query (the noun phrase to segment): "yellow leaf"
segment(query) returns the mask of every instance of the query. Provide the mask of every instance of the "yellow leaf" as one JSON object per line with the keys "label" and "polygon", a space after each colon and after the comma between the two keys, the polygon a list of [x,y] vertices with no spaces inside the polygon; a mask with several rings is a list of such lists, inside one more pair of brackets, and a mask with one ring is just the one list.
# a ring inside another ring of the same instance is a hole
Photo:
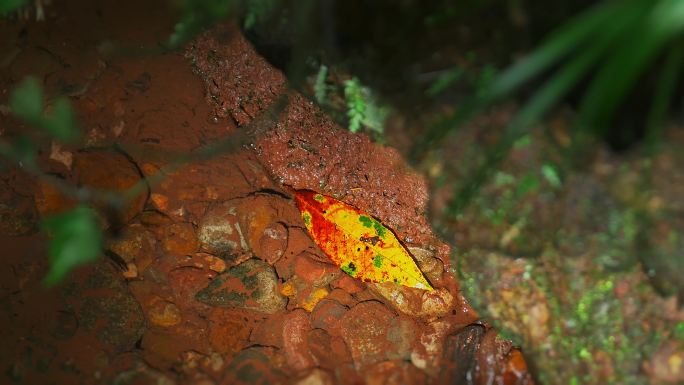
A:
{"label": "yellow leaf", "polygon": [[381,224],[378,220],[354,207],[330,197],[307,190],[296,190],[295,195],[296,201],[307,229],[315,242],[336,265],[349,275],[365,282],[393,282],[410,287],[428,290],[434,290],[416,264],[412,256],[391,231]]}

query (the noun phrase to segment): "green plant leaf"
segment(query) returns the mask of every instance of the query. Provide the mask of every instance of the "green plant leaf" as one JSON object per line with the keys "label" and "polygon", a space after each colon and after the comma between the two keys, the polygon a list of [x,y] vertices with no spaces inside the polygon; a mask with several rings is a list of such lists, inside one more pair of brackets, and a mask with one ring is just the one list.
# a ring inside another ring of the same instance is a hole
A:
{"label": "green plant leaf", "polygon": [[42,88],[37,80],[32,77],[28,77],[14,90],[10,98],[10,104],[13,114],[27,123],[43,130],[56,139],[63,142],[73,142],[79,138],[80,134],[77,128],[76,119],[71,105],[67,99],[63,97],[57,98],[53,104],[52,109],[48,114],[43,114],[44,106],[44,96]]}
{"label": "green plant leaf", "polygon": [[43,111],[43,93],[42,88],[37,80],[33,77],[27,77],[13,91],[10,98],[10,106],[14,115],[30,124],[37,124],[41,119]]}
{"label": "green plant leaf", "polygon": [[54,103],[51,111],[42,121],[42,127],[55,138],[63,142],[73,142],[79,138],[79,133],[74,112],[68,100],[64,98],[58,98]]}
{"label": "green plant leaf", "polygon": [[66,275],[77,266],[96,260],[101,253],[102,241],[102,235],[96,213],[89,207],[81,205],[67,212],[43,220],[43,228],[50,233],[52,237],[49,244],[50,269],[43,282],[47,286],[51,286],[63,280]]}

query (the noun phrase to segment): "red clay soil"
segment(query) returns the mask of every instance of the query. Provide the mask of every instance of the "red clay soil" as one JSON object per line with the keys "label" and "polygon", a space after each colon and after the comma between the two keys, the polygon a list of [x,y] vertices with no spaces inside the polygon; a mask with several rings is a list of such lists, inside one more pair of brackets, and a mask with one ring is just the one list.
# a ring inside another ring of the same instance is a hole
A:
{"label": "red clay soil", "polygon": [[[124,190],[146,177],[165,175],[145,188],[137,198],[118,208],[96,198],[108,236],[104,259],[78,270],[55,289],[44,289],[39,282],[47,270],[46,235],[39,232],[38,219],[70,208],[74,202],[48,181],[26,175],[18,165],[11,165],[0,179],[0,229],[7,268],[1,271],[0,383],[36,384],[40,383],[343,384],[528,384],[532,382],[521,353],[479,320],[461,295],[450,269],[450,248],[434,236],[424,216],[428,195],[425,179],[408,168],[396,150],[373,143],[368,137],[342,129],[306,98],[287,90],[285,77],[258,55],[235,27],[218,27],[193,41],[184,52],[133,56],[111,56],[96,48],[103,41],[133,42],[145,48],[165,39],[174,19],[162,4],[117,2],[54,5],[45,23],[1,21],[2,52],[9,52],[0,69],[5,104],[10,91],[26,74],[38,77],[49,94],[67,93],[76,109],[85,142],[70,147],[40,141],[40,165],[61,180],[92,189]],[[309,238],[291,195],[291,189],[311,189],[335,197],[370,213],[394,231],[410,250],[436,290],[431,293],[396,285],[364,284],[339,271]],[[28,129],[2,109],[2,135],[7,139]],[[141,15],[161,13],[152,24]],[[174,163],[182,156],[191,158],[187,164]]]}

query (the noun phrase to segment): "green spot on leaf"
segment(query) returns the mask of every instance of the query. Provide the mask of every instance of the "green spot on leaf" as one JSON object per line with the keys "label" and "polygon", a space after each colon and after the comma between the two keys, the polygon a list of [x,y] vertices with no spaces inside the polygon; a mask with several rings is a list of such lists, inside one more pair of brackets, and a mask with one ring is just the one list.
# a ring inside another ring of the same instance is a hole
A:
{"label": "green spot on leaf", "polygon": [[303,212],[302,215],[302,217],[304,221],[307,226],[311,226],[311,215],[307,212]]}
{"label": "green spot on leaf", "polygon": [[384,257],[381,255],[379,254],[375,256],[373,260],[373,265],[378,268],[379,268],[383,265],[382,264]]}
{"label": "green spot on leaf", "polygon": [[374,219],[367,216],[361,215],[360,217],[359,215],[359,220],[363,225],[364,227],[371,228],[371,227],[375,229],[377,234],[380,238],[384,238],[386,233],[386,229],[381,223]]}
{"label": "green spot on leaf", "polygon": [[377,233],[377,234],[380,238],[384,238],[385,236],[386,228],[381,224],[377,221],[373,221],[373,225]]}
{"label": "green spot on leaf", "polygon": [[50,286],[59,282],[73,269],[78,266],[96,260],[101,252],[102,236],[98,219],[94,211],[86,206],[79,206],[72,210],[46,219],[43,223],[43,228],[53,235],[49,245],[49,253],[51,265],[50,269],[44,280],[45,285]]}
{"label": "green spot on leaf", "polygon": [[373,224],[373,222],[371,218],[367,216],[362,215],[360,216],[359,217],[359,221],[362,223],[364,227],[371,228]]}
{"label": "green spot on leaf", "polygon": [[322,194],[317,194],[315,195],[314,196],[314,200],[315,200],[319,202],[324,202],[325,200],[325,199]]}
{"label": "green spot on leaf", "polygon": [[353,277],[355,277],[356,269],[356,267],[353,262],[350,262],[350,263],[346,265],[342,265],[341,268],[344,272]]}

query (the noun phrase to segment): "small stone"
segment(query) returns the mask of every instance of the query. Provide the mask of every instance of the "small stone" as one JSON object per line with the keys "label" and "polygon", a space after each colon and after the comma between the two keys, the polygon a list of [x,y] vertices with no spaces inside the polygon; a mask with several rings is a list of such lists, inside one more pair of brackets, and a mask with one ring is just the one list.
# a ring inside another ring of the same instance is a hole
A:
{"label": "small stone", "polygon": [[301,310],[295,310],[285,316],[282,332],[283,340],[283,350],[288,366],[297,371],[302,371],[314,367],[316,364],[314,357],[310,351],[307,339],[307,334],[311,327],[310,321],[307,313]]}
{"label": "small stone", "polygon": [[234,260],[239,255],[247,253],[250,249],[245,237],[244,230],[241,226],[237,214],[236,202],[229,201],[221,205],[212,207],[202,219],[199,225],[198,238],[202,249],[208,252],[228,260]]}
{"label": "small stone", "polygon": [[443,355],[445,337],[454,331],[464,326],[455,324],[449,320],[442,319],[429,323],[426,327],[422,329],[418,340],[418,344],[415,345],[411,353],[411,361],[413,365],[434,377],[438,375],[441,368],[441,359]]}
{"label": "small stone", "polygon": [[287,306],[290,309],[302,308],[309,312],[313,309],[320,300],[326,297],[330,293],[326,287],[313,287],[308,283],[296,275],[295,275],[282,285],[279,292],[290,299]]}
{"label": "small stone", "polygon": [[179,324],[181,321],[181,313],[179,308],[174,304],[160,299],[153,304],[147,315],[151,323],[158,326],[167,327]]}
{"label": "small stone", "polygon": [[227,385],[262,385],[282,383],[285,378],[285,374],[283,368],[286,366],[284,358],[276,349],[268,347],[261,347],[258,346],[245,349],[236,355],[224,371],[226,374],[221,383]]}
{"label": "small stone", "polygon": [[266,261],[270,264],[274,264],[283,254],[288,243],[286,227],[282,224],[277,222],[270,225],[263,230],[263,233],[258,242],[258,247],[253,248],[256,256]]}
{"label": "small stone", "polygon": [[294,382],[295,385],[333,385],[334,383],[332,376],[330,373],[324,370],[316,368],[312,370],[302,377]]}
{"label": "small stone", "polygon": [[212,349],[219,353],[235,354],[244,348],[249,344],[248,340],[253,329],[251,325],[243,320],[243,315],[238,312],[229,309],[217,308],[213,308],[208,317],[209,325],[209,339]]}
{"label": "small stone", "polygon": [[156,209],[160,211],[161,212],[166,212],[168,211],[169,203],[169,197],[165,195],[158,193],[151,193],[150,196],[150,200]]}
{"label": "small stone", "polygon": [[310,293],[302,302],[301,307],[308,312],[311,312],[320,300],[326,297],[329,293],[328,289],[324,288],[319,288],[312,291]]}
{"label": "small stone", "polygon": [[350,349],[355,364],[358,369],[374,363],[390,359],[408,359],[410,355],[410,350],[417,335],[417,328],[414,322],[406,317],[397,317],[379,302],[369,301],[360,303],[349,310],[341,320],[341,335]]}
{"label": "small stone", "polygon": [[173,223],[165,228],[165,234],[163,240],[163,247],[166,252],[176,255],[185,255],[192,254],[198,249],[198,241],[192,224],[183,222],[185,223]]}
{"label": "small stone", "polygon": [[319,366],[326,369],[337,371],[347,365],[352,364],[352,359],[350,351],[342,338],[338,336],[332,336],[324,330],[315,328],[309,331],[307,337],[311,352]]}
{"label": "small stone", "polygon": [[364,371],[364,377],[366,385],[393,385],[416,384],[427,384],[427,376],[420,370],[406,361],[393,360],[377,363],[373,365]]}
{"label": "small stone", "polygon": [[[137,168],[128,158],[118,152],[106,150],[95,150],[76,153],[73,158],[73,174],[78,184],[86,188],[122,193],[141,182],[141,177]],[[147,190],[143,190],[140,194],[127,201],[124,207],[114,215],[107,218],[109,225],[118,228],[130,222],[136,215],[142,211],[147,197]],[[102,207],[105,212],[108,208]]]}
{"label": "small stone", "polygon": [[358,280],[353,278],[346,274],[341,274],[339,278],[331,283],[332,288],[339,288],[345,291],[350,294],[354,294],[365,290],[365,285]]}
{"label": "small stone", "polygon": [[344,315],[348,310],[348,308],[336,301],[327,299],[323,299],[315,306],[311,314],[311,320],[313,327],[322,329],[333,335],[339,335],[339,331],[340,321]]}
{"label": "small stone", "polygon": [[124,229],[119,236],[108,241],[107,248],[122,258],[126,262],[131,262],[135,261],[139,263],[143,262],[149,265],[155,252],[156,239],[153,233],[140,224],[131,224]]}
{"label": "small stone", "polygon": [[125,278],[129,279],[133,279],[138,277],[138,270],[137,265],[131,262],[130,262],[126,264],[126,269],[122,274]]}
{"label": "small stone", "polygon": [[217,277],[204,289],[198,292],[196,296],[197,300],[211,306],[248,309],[271,314],[283,310],[286,304],[286,299],[277,292],[278,279],[272,267],[265,262],[255,259],[251,259],[241,264],[231,268]]}
{"label": "small stone", "polygon": [[430,291],[412,288],[388,282],[382,283],[370,283],[368,286],[373,292],[382,298],[395,309],[411,316],[422,317],[432,319],[447,315],[451,310],[455,303],[453,295],[446,288],[440,288]]}
{"label": "small stone", "polygon": [[420,269],[434,286],[434,284],[441,281],[444,270],[444,265],[442,261],[435,257],[435,252],[418,247],[408,247],[409,252],[413,255]]}
{"label": "small stone", "polygon": [[294,272],[298,276],[313,287],[321,287],[329,284],[333,280],[341,275],[341,271],[336,265],[322,263],[311,259],[303,255],[301,255],[295,259]]}

